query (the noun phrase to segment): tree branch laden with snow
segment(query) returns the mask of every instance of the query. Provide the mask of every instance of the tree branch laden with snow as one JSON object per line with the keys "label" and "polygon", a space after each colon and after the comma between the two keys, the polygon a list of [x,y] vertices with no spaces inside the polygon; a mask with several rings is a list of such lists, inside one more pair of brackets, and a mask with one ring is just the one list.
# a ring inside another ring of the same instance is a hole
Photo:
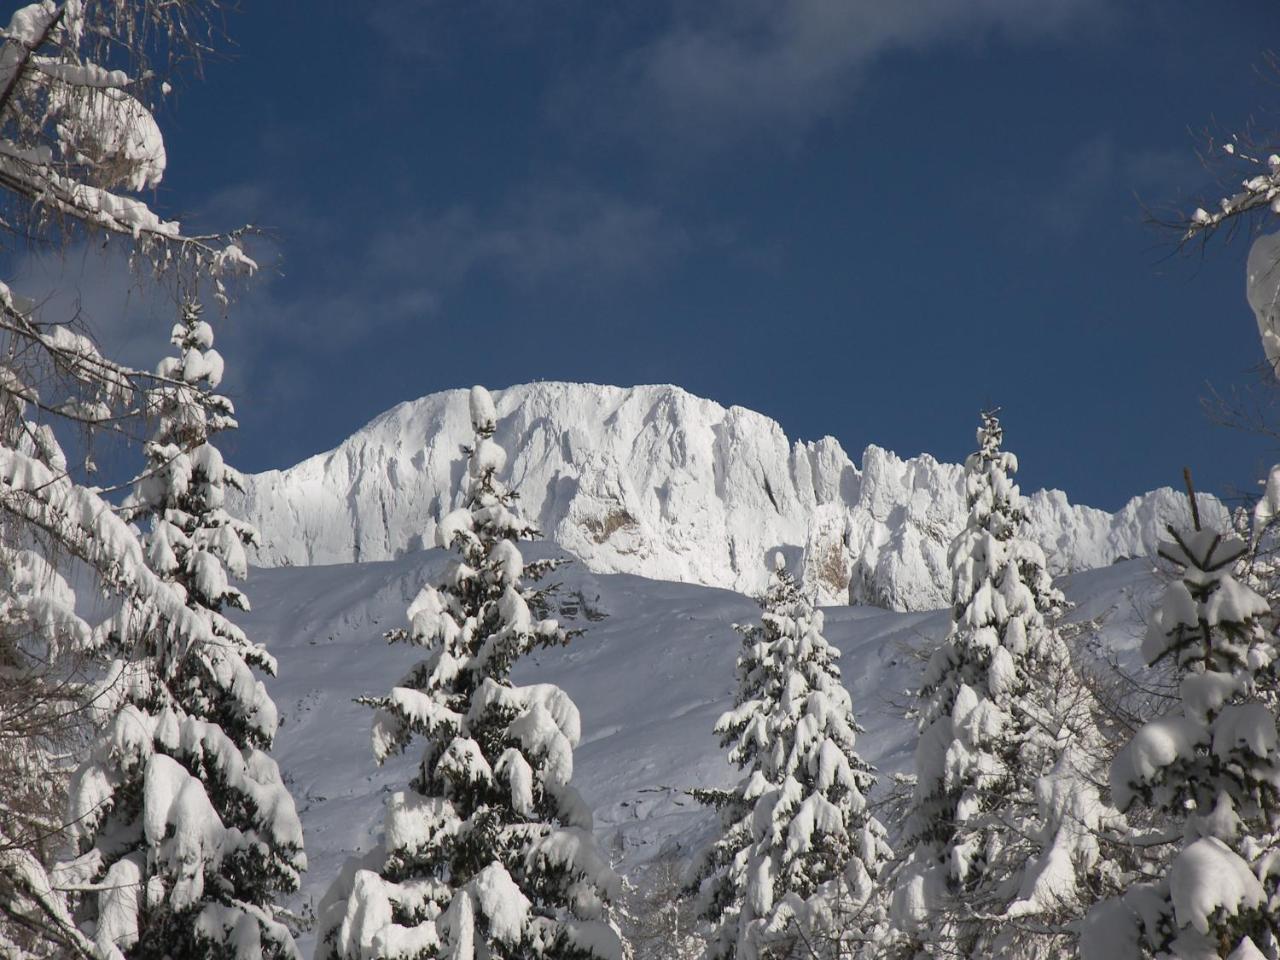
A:
{"label": "tree branch laden with snow", "polygon": [[1279,915],[1280,858],[1275,844],[1280,822],[1280,749],[1273,699],[1275,650],[1267,602],[1235,578],[1234,569],[1248,548],[1238,537],[1211,529],[1172,529],[1159,553],[1178,570],[1151,619],[1141,651],[1149,664],[1170,663],[1181,679],[1176,710],[1141,727],[1110,765],[1112,792],[1120,809],[1145,808],[1169,819],[1182,833],[1169,856],[1151,864],[1120,897],[1105,901],[1090,912],[1080,946],[1086,960],[1155,956],[1202,959],[1280,956]]}

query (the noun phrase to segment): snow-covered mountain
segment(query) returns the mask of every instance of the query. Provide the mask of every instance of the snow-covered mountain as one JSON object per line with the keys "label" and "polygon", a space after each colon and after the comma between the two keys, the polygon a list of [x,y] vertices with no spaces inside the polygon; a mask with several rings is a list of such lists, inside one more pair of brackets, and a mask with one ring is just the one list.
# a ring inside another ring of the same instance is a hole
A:
{"label": "snow-covered mountain", "polygon": [[[598,573],[626,573],[755,593],[765,584],[768,556],[780,549],[823,604],[865,601],[900,610],[932,609],[947,604],[946,549],[965,517],[961,468],[924,455],[905,460],[877,446],[868,446],[857,466],[834,438],[791,442],[776,421],[739,406],[727,408],[671,385],[623,387],[541,381],[494,392],[500,419],[496,439],[510,454],[507,480],[521,492],[524,510],[546,534]],[[436,521],[457,503],[463,464],[460,447],[471,439],[466,390],[453,390],[403,403],[381,415],[334,449],[288,469],[251,475],[239,511],[261,529],[265,543],[257,561],[276,567],[394,559],[432,543]],[[1182,496],[1167,488],[1135,498],[1116,514],[1070,504],[1060,491],[1042,491],[1029,496],[1030,529],[1046,551],[1055,574],[1093,568],[1150,552],[1167,521],[1186,514]],[[1201,509],[1220,518],[1222,506],[1212,501]]]}

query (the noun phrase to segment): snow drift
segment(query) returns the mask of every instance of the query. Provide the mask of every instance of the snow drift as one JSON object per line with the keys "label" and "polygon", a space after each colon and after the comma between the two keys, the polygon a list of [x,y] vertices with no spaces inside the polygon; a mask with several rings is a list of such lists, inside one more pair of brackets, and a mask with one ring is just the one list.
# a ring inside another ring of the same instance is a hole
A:
{"label": "snow drift", "polygon": [[[877,446],[868,446],[857,466],[834,438],[791,442],[774,420],[738,406],[727,408],[671,385],[623,387],[541,381],[497,391],[498,441],[510,454],[504,478],[520,491],[525,514],[536,519],[544,533],[598,573],[625,573],[754,593],[763,588],[771,554],[779,550],[802,571],[806,587],[822,604],[864,602],[901,610],[932,609],[948,603],[947,545],[963,524],[962,466],[938,462],[927,454],[905,460]],[[265,545],[256,560],[265,566],[314,565],[393,559],[432,543],[438,519],[459,504],[463,444],[471,440],[467,390],[452,390],[400,404],[374,420],[337,447],[288,469],[248,476],[243,500],[233,508],[260,528]],[[1055,574],[1094,568],[1151,552],[1169,520],[1185,516],[1184,497],[1167,487],[1134,499],[1116,514],[1071,504],[1060,491],[1041,491],[1028,497],[1031,533],[1045,550]],[[1217,522],[1225,515],[1220,503],[1201,506]]]}

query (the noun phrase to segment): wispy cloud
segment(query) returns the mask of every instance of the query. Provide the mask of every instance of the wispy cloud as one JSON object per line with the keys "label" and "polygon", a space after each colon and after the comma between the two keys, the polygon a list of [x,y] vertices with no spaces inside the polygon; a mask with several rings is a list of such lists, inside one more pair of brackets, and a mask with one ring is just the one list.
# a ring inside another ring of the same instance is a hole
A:
{"label": "wispy cloud", "polygon": [[416,218],[374,238],[369,250],[369,267],[380,276],[403,277],[412,274],[427,278],[436,290],[444,290],[474,274],[487,272],[526,289],[569,276],[586,285],[616,284],[647,275],[686,250],[691,242],[686,230],[656,207],[597,192],[578,190],[541,190],[486,214],[467,206],[455,206],[436,216]]}
{"label": "wispy cloud", "polygon": [[1190,143],[1183,149],[1125,149],[1108,136],[1099,136],[1080,144],[1063,158],[1060,168],[1025,183],[1019,192],[1031,198],[1023,210],[1030,209],[1038,223],[1060,239],[1076,236],[1104,217],[1107,204],[1114,205],[1118,193],[1126,202],[1114,215],[1131,219],[1140,215],[1140,207],[1134,198],[1167,200],[1203,175]]}
{"label": "wispy cloud", "polygon": [[556,112],[575,123],[585,114],[659,150],[700,153],[752,137],[795,138],[848,103],[861,88],[870,69],[890,54],[950,43],[974,43],[997,37],[1019,42],[1050,38],[1102,16],[1099,0],[771,0],[679,0],[671,6],[664,27],[631,47],[617,51],[590,76],[569,76],[558,91]]}
{"label": "wispy cloud", "polygon": [[[234,395],[253,395],[256,403],[302,386],[292,369],[304,365],[309,354],[339,352],[381,331],[432,320],[461,286],[475,280],[505,284],[530,295],[549,289],[608,294],[654,274],[692,247],[689,232],[659,209],[614,195],[580,189],[547,189],[483,210],[460,204],[431,215],[409,210],[399,218],[376,220],[363,233],[350,226],[336,244],[331,236],[336,225],[319,213],[268,199],[274,192],[258,185],[242,185],[211,197],[201,215],[212,221],[235,223],[267,217],[277,232],[250,242],[250,251],[263,268],[244,286],[227,322],[218,325],[218,346],[231,358],[225,390]],[[38,303],[41,321],[82,323],[122,362],[149,369],[169,352],[168,337],[177,309],[174,295],[145,272],[131,270],[125,248],[89,246],[57,254],[30,256],[15,264],[10,284]]]}
{"label": "wispy cloud", "polygon": [[[690,248],[692,241],[685,228],[656,207],[589,190],[542,189],[484,211],[463,203],[432,213],[411,210],[398,217],[377,219],[372,229],[352,231],[337,243],[326,242],[321,249],[289,246],[309,219],[284,224],[279,235],[287,254],[278,266],[270,263],[246,301],[259,328],[283,337],[308,336],[337,349],[376,330],[431,318],[469,281],[494,282],[531,294],[570,286],[578,292],[607,293],[650,276]],[[290,283],[290,261],[307,260],[304,283]],[[314,230],[326,233],[323,217]]]}
{"label": "wispy cloud", "polygon": [[521,0],[379,0],[368,7],[367,22],[390,52],[400,59],[436,67],[452,66],[459,62],[460,40],[468,30],[479,29],[492,41],[502,44],[523,44],[542,38],[564,20],[563,13],[574,4],[568,1],[544,0],[536,4]]}

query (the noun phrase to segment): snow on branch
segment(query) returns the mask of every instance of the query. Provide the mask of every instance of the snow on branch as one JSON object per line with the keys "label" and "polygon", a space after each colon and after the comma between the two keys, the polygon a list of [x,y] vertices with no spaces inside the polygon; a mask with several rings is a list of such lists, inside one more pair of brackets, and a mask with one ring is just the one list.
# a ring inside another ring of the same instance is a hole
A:
{"label": "snow on branch", "polygon": [[[150,65],[158,58],[171,68],[181,59],[200,61],[209,48],[206,39],[218,33],[223,5],[216,0],[138,0],[127,2],[40,1],[17,9],[0,37],[0,190],[19,218],[38,230],[50,227],[64,234],[77,229],[100,230],[129,238],[150,256],[156,270],[182,265],[214,279],[220,299],[225,296],[221,278],[235,272],[252,272],[257,266],[245,255],[236,234],[200,237],[184,234],[178,222],[164,219],[136,194],[159,186],[167,164],[163,137],[147,96],[161,76]],[[166,80],[158,84],[161,95],[170,89]]]}
{"label": "snow on branch", "polygon": [[[155,575],[146,564],[139,540],[122,518],[118,517],[110,504],[91,490],[77,485],[39,461],[16,450],[0,447],[0,511],[50,533],[68,553],[90,564],[109,587],[158,620],[183,652],[195,644],[249,646],[240,629],[216,612],[201,617],[186,606],[179,591]],[[266,670],[274,672],[274,660],[260,649],[256,658]]]}
{"label": "snow on branch", "polygon": [[1237,150],[1232,142],[1225,145],[1225,152],[1255,167],[1259,172],[1243,180],[1238,191],[1221,199],[1213,211],[1198,207],[1189,215],[1183,237],[1184,241],[1211,234],[1229,221],[1246,216],[1256,211],[1266,210],[1280,215],[1280,155],[1271,154],[1264,159],[1254,157]]}

